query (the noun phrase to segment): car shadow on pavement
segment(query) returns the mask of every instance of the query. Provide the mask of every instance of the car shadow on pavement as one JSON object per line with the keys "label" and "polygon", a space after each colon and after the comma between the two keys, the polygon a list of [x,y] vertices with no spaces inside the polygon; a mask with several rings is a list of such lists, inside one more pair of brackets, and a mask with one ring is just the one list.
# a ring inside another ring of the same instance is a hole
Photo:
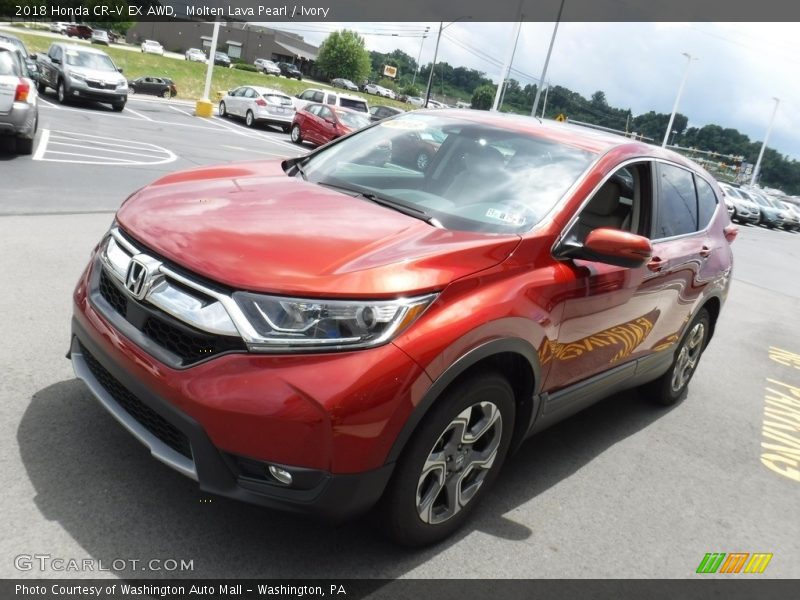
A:
{"label": "car shadow on pavement", "polygon": [[[193,571],[173,572],[128,569],[117,573],[120,577],[285,578],[396,578],[413,570],[463,538],[477,533],[509,540],[524,540],[535,535],[529,527],[504,516],[572,475],[617,442],[645,428],[666,413],[632,392],[619,394],[532,438],[508,461],[495,486],[465,527],[456,535],[434,547],[412,551],[394,546],[379,536],[368,517],[349,523],[329,524],[199,493],[197,484],[151,458],[147,450],[118,425],[92,397],[82,382],[74,379],[47,386],[33,396],[16,433],[22,461],[36,492],[35,503],[45,518],[58,523],[87,554],[62,558],[94,558],[108,565],[118,559],[147,561],[154,558],[193,561]],[[52,553],[52,548],[36,548],[31,552]]]}

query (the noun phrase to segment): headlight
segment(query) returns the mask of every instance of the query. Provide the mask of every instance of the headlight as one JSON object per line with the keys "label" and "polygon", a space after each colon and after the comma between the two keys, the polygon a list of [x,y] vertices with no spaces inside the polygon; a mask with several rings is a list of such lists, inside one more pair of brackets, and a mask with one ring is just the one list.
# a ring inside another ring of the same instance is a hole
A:
{"label": "headlight", "polygon": [[69,73],[69,77],[75,79],[82,81],[84,81],[86,77],[85,75],[79,72],[71,71]]}
{"label": "headlight", "polygon": [[419,317],[435,298],[435,294],[412,298],[387,301],[348,301],[289,298],[256,294],[245,292],[235,292],[233,298],[259,337],[248,344],[251,349],[265,351],[287,349],[339,349],[372,347],[387,342],[397,335]]}

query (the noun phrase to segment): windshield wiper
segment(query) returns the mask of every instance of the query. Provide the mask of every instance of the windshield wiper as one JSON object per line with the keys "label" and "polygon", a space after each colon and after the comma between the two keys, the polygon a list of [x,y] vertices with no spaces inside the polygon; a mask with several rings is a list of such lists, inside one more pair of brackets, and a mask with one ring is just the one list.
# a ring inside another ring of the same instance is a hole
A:
{"label": "windshield wiper", "polygon": [[365,192],[347,187],[320,181],[320,185],[337,189],[346,193],[363,198],[380,205],[397,211],[401,213],[421,220],[435,227],[442,227],[441,223],[434,217],[430,215],[421,209],[406,205],[386,197],[370,192]]}
{"label": "windshield wiper", "polygon": [[289,170],[291,169],[295,170],[289,175],[294,176],[299,173],[304,181],[308,181],[307,176],[303,168],[303,164],[307,161],[308,157],[298,157],[300,158],[289,159],[285,160],[282,165],[285,173],[289,174]]}

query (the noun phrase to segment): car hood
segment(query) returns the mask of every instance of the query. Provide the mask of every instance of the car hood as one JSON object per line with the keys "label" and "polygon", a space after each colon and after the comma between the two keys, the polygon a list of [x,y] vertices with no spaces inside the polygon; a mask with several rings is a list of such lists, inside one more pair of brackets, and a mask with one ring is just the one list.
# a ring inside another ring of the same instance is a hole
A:
{"label": "car hood", "polygon": [[134,194],[120,209],[116,218],[121,228],[153,253],[202,276],[237,289],[289,295],[344,297],[390,297],[438,290],[454,280],[495,265],[509,256],[520,240],[515,234],[502,236],[445,230],[366,200],[284,175],[279,162],[271,161],[204,168],[171,174]]}
{"label": "car hood", "polygon": [[121,83],[127,81],[119,72],[115,71],[97,70],[83,67],[71,66],[67,68],[70,74],[79,74],[90,80],[98,80],[107,83]]}

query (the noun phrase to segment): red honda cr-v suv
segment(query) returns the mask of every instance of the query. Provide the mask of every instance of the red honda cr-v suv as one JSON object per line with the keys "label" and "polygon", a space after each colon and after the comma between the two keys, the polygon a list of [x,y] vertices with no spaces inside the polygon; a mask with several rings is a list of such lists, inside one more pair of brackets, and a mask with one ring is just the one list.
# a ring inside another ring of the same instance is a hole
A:
{"label": "red honda cr-v suv", "polygon": [[[675,154],[645,144],[565,124],[478,112],[420,111],[376,124],[298,159],[209,167],[172,174],[135,193],[124,203],[76,287],[71,357],[76,373],[99,400],[155,457],[196,481],[203,491],[277,508],[343,518],[376,506],[388,532],[399,542],[416,546],[442,539],[462,523],[495,478],[506,456],[528,436],[618,390],[643,385],[650,398],[669,405],[681,399],[713,332],[731,278],[733,229],[715,181],[701,168]],[[443,141],[423,169],[394,158],[392,142],[411,132]]]}

